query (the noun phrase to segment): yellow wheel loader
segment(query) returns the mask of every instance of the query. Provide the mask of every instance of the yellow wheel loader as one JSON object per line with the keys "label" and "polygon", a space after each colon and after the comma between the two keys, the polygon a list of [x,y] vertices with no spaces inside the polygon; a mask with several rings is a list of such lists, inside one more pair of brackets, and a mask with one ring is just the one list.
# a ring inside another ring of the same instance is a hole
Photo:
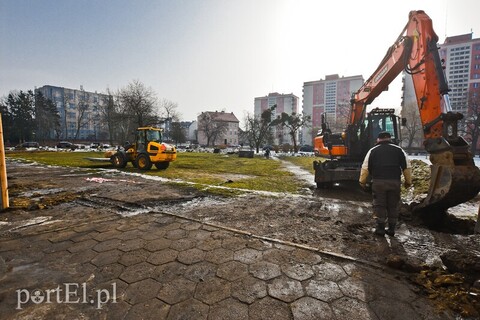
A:
{"label": "yellow wheel loader", "polygon": [[153,164],[158,169],[162,170],[167,169],[170,163],[176,159],[177,153],[175,146],[167,144],[162,142],[162,129],[151,127],[141,127],[137,129],[135,141],[133,144],[128,143],[122,148],[118,148],[115,152],[110,151],[105,154],[105,157],[109,158],[115,168],[125,168],[129,161],[134,166],[141,170],[150,170]]}

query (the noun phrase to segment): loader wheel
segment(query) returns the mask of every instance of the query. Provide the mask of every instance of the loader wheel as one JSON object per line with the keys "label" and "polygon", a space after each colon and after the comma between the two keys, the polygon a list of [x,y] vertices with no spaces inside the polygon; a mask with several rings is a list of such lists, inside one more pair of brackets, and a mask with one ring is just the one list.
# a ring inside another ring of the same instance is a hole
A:
{"label": "loader wheel", "polygon": [[125,168],[127,164],[127,162],[125,158],[122,155],[118,154],[114,154],[110,159],[115,169],[116,168]]}
{"label": "loader wheel", "polygon": [[164,170],[168,168],[169,164],[169,162],[159,162],[155,163],[156,168],[160,170]]}
{"label": "loader wheel", "polygon": [[143,170],[150,170],[152,166],[152,162],[150,160],[149,156],[145,154],[139,154],[136,160],[136,165],[138,169]]}

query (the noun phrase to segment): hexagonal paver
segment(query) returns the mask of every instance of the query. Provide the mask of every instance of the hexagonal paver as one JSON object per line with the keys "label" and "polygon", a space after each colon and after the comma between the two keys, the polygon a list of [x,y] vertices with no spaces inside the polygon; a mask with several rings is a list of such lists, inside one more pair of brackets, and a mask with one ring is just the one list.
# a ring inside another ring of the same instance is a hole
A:
{"label": "hexagonal paver", "polygon": [[229,249],[234,251],[244,249],[246,246],[247,242],[248,241],[244,239],[239,237],[233,236],[229,235],[231,236],[224,238],[222,242],[222,247],[226,249]]}
{"label": "hexagonal paver", "polygon": [[311,266],[306,264],[286,264],[281,267],[283,272],[290,278],[294,279],[295,280],[303,281],[308,279],[314,276],[314,272]]}
{"label": "hexagonal paver", "polygon": [[304,297],[292,303],[291,308],[293,315],[295,320],[307,320],[313,319],[332,320],[336,320],[336,318],[330,307],[327,303],[308,297]]}
{"label": "hexagonal paver", "polygon": [[281,267],[276,264],[264,261],[260,261],[249,266],[250,273],[255,277],[264,280],[269,280],[277,277],[281,275]]}
{"label": "hexagonal paver", "polygon": [[70,238],[71,241],[75,242],[79,242],[91,239],[94,234],[87,233],[83,233],[76,236]]}
{"label": "hexagonal paver", "polygon": [[[138,303],[132,307],[131,307],[126,316],[125,320],[150,319],[166,319],[170,309],[170,306],[159,300],[155,298],[156,299],[151,299],[144,302]],[[112,319],[118,319],[121,317],[112,317]],[[110,310],[108,316],[111,317]]]}
{"label": "hexagonal paver", "polygon": [[213,278],[203,282],[198,283],[196,289],[195,294],[195,298],[209,305],[211,305],[215,303],[225,299],[230,296],[231,284],[225,280],[218,278]]}
{"label": "hexagonal paver", "polygon": [[95,272],[95,280],[98,282],[104,282],[113,280],[119,277],[119,275],[123,272],[125,268],[123,265],[116,263],[113,264],[105,265]]}
{"label": "hexagonal paver", "polygon": [[202,240],[208,239],[212,234],[212,232],[200,229],[201,230],[193,230],[188,232],[188,237],[191,238],[201,241]]}
{"label": "hexagonal paver", "polygon": [[226,249],[222,248],[219,248],[212,251],[208,251],[206,254],[205,259],[207,261],[213,262],[211,263],[221,264],[225,262],[233,260],[234,252],[231,250]]}
{"label": "hexagonal paver", "polygon": [[70,246],[67,250],[72,253],[74,253],[90,249],[95,246],[96,246],[98,242],[92,239],[88,239],[90,240],[87,240],[75,243]]}
{"label": "hexagonal paver", "polygon": [[128,240],[132,239],[141,238],[143,231],[136,229],[131,229],[133,230],[126,231],[119,235],[117,237],[122,240]]}
{"label": "hexagonal paver", "polygon": [[217,303],[210,307],[209,318],[213,319],[232,320],[248,320],[248,305],[242,303],[234,299],[230,298]]}
{"label": "hexagonal paver", "polygon": [[305,288],[308,295],[317,299],[327,302],[329,302],[339,298],[343,297],[343,294],[336,283],[332,281],[324,280],[310,280]]}
{"label": "hexagonal paver", "polygon": [[169,249],[165,249],[163,250],[162,250],[151,253],[147,260],[148,262],[153,264],[155,265],[159,265],[174,261],[177,257],[178,253],[176,250]]}
{"label": "hexagonal paver", "polygon": [[98,267],[114,263],[118,261],[123,253],[124,252],[122,252],[118,250],[111,250],[109,251],[103,252],[98,254],[95,258],[93,258],[91,262]]}
{"label": "hexagonal paver", "polygon": [[155,268],[154,275],[153,273],[153,278],[163,283],[172,281],[178,277],[183,275],[186,271],[188,267],[184,265],[175,261],[176,262],[172,262],[165,264],[161,265]]}
{"label": "hexagonal paver", "polygon": [[67,250],[69,248],[74,244],[74,242],[70,240],[65,240],[67,241],[56,242],[52,243],[42,250],[42,252],[46,253],[50,253]]}
{"label": "hexagonal paver", "polygon": [[146,261],[150,254],[151,253],[143,249],[138,249],[140,250],[131,251],[123,253],[120,259],[119,258],[119,263],[120,263],[126,266],[130,266],[138,263]]}
{"label": "hexagonal paver", "polygon": [[285,263],[290,263],[291,257],[291,252],[275,248],[273,248],[263,252],[263,260],[280,265],[287,264]]}
{"label": "hexagonal paver", "polygon": [[87,250],[81,251],[70,255],[68,258],[68,262],[73,264],[77,264],[78,265],[84,263],[89,262],[93,259],[99,254],[91,249]]}
{"label": "hexagonal paver", "polygon": [[132,304],[136,304],[155,298],[160,288],[160,284],[156,281],[152,279],[146,279],[135,283],[128,286],[125,293],[125,299],[128,303]]}
{"label": "hexagonal paver", "polygon": [[231,281],[241,278],[247,275],[248,273],[248,269],[247,265],[237,261],[231,261],[223,264],[218,267],[217,274],[218,277]]}
{"label": "hexagonal paver", "polygon": [[199,249],[195,248],[180,252],[179,253],[177,259],[180,262],[188,265],[193,264],[199,262],[203,260],[205,256],[205,252]]}
{"label": "hexagonal paver", "polygon": [[303,289],[301,283],[298,281],[290,279],[285,277],[276,278],[272,283],[268,284],[268,294],[273,297],[285,302],[292,302],[304,295]]}
{"label": "hexagonal paver", "polygon": [[291,320],[291,312],[289,307],[286,303],[282,303],[281,301],[274,299],[270,297],[266,297],[250,305],[249,310],[249,314],[250,320],[263,320],[267,319],[282,320]]}
{"label": "hexagonal paver", "polygon": [[[160,227],[161,227],[172,224],[175,222],[176,218],[171,216],[161,215],[161,216],[157,218],[154,222]],[[179,224],[178,225],[179,227]]]}
{"label": "hexagonal paver", "polygon": [[134,239],[123,241],[118,247],[119,250],[126,252],[139,249],[143,247],[145,243],[145,240],[137,238],[138,239]]}
{"label": "hexagonal paver", "polygon": [[157,230],[155,229],[150,232],[146,232],[142,234],[141,239],[148,241],[150,241],[162,238],[166,232],[162,230]]}
{"label": "hexagonal paver", "polygon": [[102,241],[118,237],[123,232],[116,230],[109,230],[105,232],[101,232],[94,235],[92,235],[92,238],[98,241]]}
{"label": "hexagonal paver", "polygon": [[174,229],[176,230],[171,230],[167,231],[164,237],[164,238],[168,239],[175,240],[181,239],[186,237],[187,233],[185,230],[181,229]]}
{"label": "hexagonal paver", "polygon": [[337,264],[326,262],[327,263],[323,263],[316,265],[312,267],[314,271],[317,275],[317,279],[321,279],[333,281],[339,281],[346,278],[348,276],[347,275],[343,268]]}
{"label": "hexagonal paver", "polygon": [[178,278],[174,280],[163,285],[159,291],[157,297],[162,300],[172,305],[192,298],[195,291],[196,283],[192,281],[188,280],[184,278]]}
{"label": "hexagonal paver", "polygon": [[165,249],[170,247],[172,240],[161,238],[159,239],[153,240],[148,242],[145,246],[144,248],[149,251],[153,252]]}
{"label": "hexagonal paver", "polygon": [[170,248],[178,251],[184,251],[195,247],[197,243],[197,242],[192,239],[184,238],[185,239],[180,239],[172,242],[170,246]]}
{"label": "hexagonal paver", "polygon": [[110,240],[105,240],[100,242],[93,247],[93,251],[94,250],[98,252],[102,252],[111,250],[116,249],[120,246],[121,242],[121,240],[119,239],[108,239]]}
{"label": "hexagonal paver", "polygon": [[209,310],[209,306],[195,299],[190,299],[174,305],[170,309],[167,320],[175,320],[196,319],[200,320],[203,319],[207,319]]}
{"label": "hexagonal paver", "polygon": [[232,297],[236,298],[241,301],[250,304],[259,299],[264,298],[267,294],[267,286],[265,282],[255,278],[248,276],[236,281],[232,283]]}
{"label": "hexagonal paver", "polygon": [[184,273],[184,277],[192,281],[197,282],[202,282],[215,277],[217,270],[217,266],[213,264],[206,261],[202,261],[193,265],[189,265]]}
{"label": "hexagonal paver", "polygon": [[124,281],[130,284],[150,277],[153,276],[153,271],[154,273],[155,268],[154,266],[146,262],[142,262],[132,266],[127,267],[124,271],[120,276],[119,278]]}
{"label": "hexagonal paver", "polygon": [[375,297],[375,293],[373,289],[366,283],[362,281],[355,278],[350,277],[339,282],[338,285],[343,294],[346,296],[357,299],[361,301],[366,302],[372,301]]}
{"label": "hexagonal paver", "polygon": [[172,223],[167,223],[160,226],[158,227],[162,230],[167,231],[179,229],[181,226],[181,224],[176,222]]}
{"label": "hexagonal paver", "polygon": [[[204,240],[197,243],[196,247],[202,250],[209,251],[216,249],[221,248],[222,240],[217,240],[210,238],[208,238]],[[223,249],[226,250],[228,249]]]}
{"label": "hexagonal paver", "polygon": [[249,248],[245,248],[234,252],[234,260],[235,260],[248,264],[254,263],[258,261],[262,258],[262,252],[258,250]]}

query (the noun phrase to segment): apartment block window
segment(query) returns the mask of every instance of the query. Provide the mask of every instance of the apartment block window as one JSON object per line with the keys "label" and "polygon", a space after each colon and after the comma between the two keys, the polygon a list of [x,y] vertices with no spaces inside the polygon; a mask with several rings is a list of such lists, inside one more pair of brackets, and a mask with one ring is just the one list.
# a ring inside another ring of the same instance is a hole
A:
{"label": "apartment block window", "polygon": [[480,86],[480,85],[477,81],[477,83],[473,83],[473,88],[478,89]]}

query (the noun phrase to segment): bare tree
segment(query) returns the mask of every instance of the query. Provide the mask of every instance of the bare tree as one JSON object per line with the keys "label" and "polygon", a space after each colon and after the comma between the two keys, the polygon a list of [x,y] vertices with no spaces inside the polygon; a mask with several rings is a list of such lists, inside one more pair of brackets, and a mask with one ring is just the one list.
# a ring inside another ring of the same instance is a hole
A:
{"label": "bare tree", "polygon": [[271,118],[273,110],[276,108],[276,104],[268,109],[262,112],[262,114],[258,117],[247,115],[245,119],[245,136],[250,145],[255,147],[258,154],[261,145],[265,143],[270,139],[271,141]]}
{"label": "bare tree", "polygon": [[293,143],[294,152],[298,152],[297,139],[298,131],[305,126],[309,126],[311,122],[311,117],[308,115],[297,114],[295,113],[289,114],[282,112],[281,116],[280,116],[272,122],[276,125],[276,123],[287,129]]}
{"label": "bare tree", "polygon": [[144,84],[137,80],[134,80],[125,88],[120,91],[119,97],[122,108],[122,112],[134,115],[136,126],[140,127],[148,124],[149,123],[155,123],[158,117],[154,112],[157,99],[155,93],[152,88],[147,88]]}
{"label": "bare tree", "polygon": [[117,106],[114,94],[107,88],[106,93],[107,91],[107,101],[104,101],[100,108],[101,121],[103,125],[107,128],[109,139],[110,144],[113,145],[116,137],[117,121],[117,114],[118,114],[116,106]]}
{"label": "bare tree", "polygon": [[218,121],[210,112],[204,112],[200,114],[198,126],[198,131],[203,133],[207,140],[207,146],[210,146],[210,142],[214,146],[217,138],[225,134],[228,128],[228,123],[222,121]]}
{"label": "bare tree", "polygon": [[180,121],[180,114],[177,110],[178,104],[167,99],[163,98],[159,104],[160,113],[162,116],[164,123],[165,130],[164,135],[164,140],[171,140],[171,132],[173,129],[173,123]]}
{"label": "bare tree", "polygon": [[90,108],[89,97],[82,87],[80,96],[79,96],[77,101],[76,126],[76,132],[74,137],[74,141],[78,139],[80,134],[80,130],[88,125],[88,112]]}
{"label": "bare tree", "polygon": [[413,147],[419,147],[422,145],[423,137],[423,132],[421,120],[418,108],[417,108],[416,104],[406,104],[402,109],[402,116],[406,121],[405,126],[403,126],[404,145],[406,149],[410,149]]}
{"label": "bare tree", "polygon": [[178,122],[180,119],[181,115],[178,111],[178,104],[167,99],[163,98],[160,102],[159,105],[160,113],[163,117],[167,119],[171,119],[172,122]]}
{"label": "bare tree", "polygon": [[36,140],[44,142],[52,138],[52,137],[57,135],[60,130],[60,117],[57,109],[54,103],[50,99],[46,99],[40,91],[35,93],[35,112],[36,134]]}

